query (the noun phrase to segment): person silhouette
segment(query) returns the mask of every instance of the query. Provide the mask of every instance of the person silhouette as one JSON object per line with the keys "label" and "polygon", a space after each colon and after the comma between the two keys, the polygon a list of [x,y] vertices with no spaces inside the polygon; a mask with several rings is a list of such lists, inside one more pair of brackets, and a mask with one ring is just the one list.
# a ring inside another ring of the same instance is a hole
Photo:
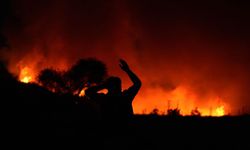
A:
{"label": "person silhouette", "polygon": [[[122,90],[122,83],[120,78],[118,77],[112,76],[105,80],[102,84],[95,86],[90,87],[85,91],[85,95],[91,99],[93,99],[99,104],[101,112],[101,115],[102,119],[109,121],[118,121],[127,120],[132,117],[134,113],[133,112],[132,102],[134,98],[138,92],[141,86],[141,81],[124,60],[120,59],[120,61],[119,65],[121,69],[125,72],[126,72],[130,79],[133,83],[134,84],[127,89],[123,91]],[[106,94],[100,93],[98,93],[99,91],[107,88],[108,92]]]}

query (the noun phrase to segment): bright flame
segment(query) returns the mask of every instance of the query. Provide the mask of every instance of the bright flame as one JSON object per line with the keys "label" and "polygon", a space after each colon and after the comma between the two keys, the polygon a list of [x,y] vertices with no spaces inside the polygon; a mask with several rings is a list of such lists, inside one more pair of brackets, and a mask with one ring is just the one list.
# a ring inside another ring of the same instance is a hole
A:
{"label": "bright flame", "polygon": [[213,116],[224,116],[225,115],[224,110],[224,106],[220,106],[216,108],[213,114]]}
{"label": "bright flame", "polygon": [[97,92],[100,93],[107,94],[108,92],[108,90],[107,89],[103,89]]}
{"label": "bright flame", "polygon": [[23,68],[22,68],[19,76],[19,80],[24,83],[28,83],[32,81],[33,79],[31,73],[31,71],[29,67],[25,67]]}
{"label": "bright flame", "polygon": [[[81,97],[85,96],[85,90],[89,87],[86,87],[84,88],[80,91],[79,96]],[[108,90],[107,92],[107,89],[103,89],[103,90],[98,91],[98,93],[102,93],[107,94]]]}
{"label": "bright flame", "polygon": [[85,89],[86,91],[87,87],[85,87],[80,91],[79,96],[81,97],[85,96]]}
{"label": "bright flame", "polygon": [[[178,108],[180,111],[181,115],[188,116],[186,115],[191,115],[192,110],[195,110],[196,107],[201,116],[223,116],[228,113],[230,113],[226,111],[230,110],[230,106],[226,101],[225,99],[221,97],[214,94],[204,96],[200,96],[195,93],[192,89],[182,86],[180,86],[171,91],[164,91],[160,88],[155,89],[151,89],[149,92],[147,91],[137,97],[139,100],[134,102],[135,113],[142,114],[147,114],[151,113],[153,109],[157,108],[160,112],[164,112],[160,114],[166,114],[168,109],[174,109]],[[140,102],[144,101],[144,103]]]}
{"label": "bright flame", "polygon": [[[165,91],[160,88],[153,88],[148,91],[144,91],[143,94],[137,96],[137,100],[134,102],[133,106],[136,114],[150,114],[153,109],[157,108],[160,114],[166,114],[167,109],[172,109],[179,108],[181,115],[191,115],[191,111],[197,107],[202,117],[203,116],[224,116],[230,108],[228,104],[226,103],[224,99],[215,95],[211,95],[202,97],[197,95],[192,89],[185,86],[179,86],[171,91]],[[19,81],[26,83],[35,82],[35,76],[37,72],[34,67],[26,66],[25,67],[21,67],[19,75]],[[85,96],[85,91],[88,87],[84,87],[79,93],[75,93],[81,97]],[[98,92],[107,94],[107,89]]]}
{"label": "bright flame", "polygon": [[21,82],[28,83],[31,81],[31,77],[29,76],[24,77],[22,80],[21,78]]}

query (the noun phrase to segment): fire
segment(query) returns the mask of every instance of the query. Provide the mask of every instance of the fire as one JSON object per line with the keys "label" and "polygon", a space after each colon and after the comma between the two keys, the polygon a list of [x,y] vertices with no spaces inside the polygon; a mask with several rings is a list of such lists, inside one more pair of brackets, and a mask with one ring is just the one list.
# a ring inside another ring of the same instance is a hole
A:
{"label": "fire", "polygon": [[[157,108],[160,114],[167,114],[167,109],[174,109],[178,108],[180,110],[180,114],[185,116],[187,115],[191,115],[192,110],[196,108],[199,113],[203,116],[215,116],[217,117],[225,115],[229,109],[229,104],[225,103],[225,99],[223,99],[215,95],[204,96],[198,96],[192,89],[187,86],[177,86],[174,90],[170,91],[165,91],[160,88],[154,88],[147,91],[142,91],[141,95],[139,94],[136,98],[133,105],[136,114],[150,114],[153,109]],[[24,83],[36,82],[35,79],[35,75],[37,74],[36,70],[32,69],[35,67],[25,66],[24,67],[20,67],[19,80]],[[75,93],[80,97],[85,96],[85,91],[88,87],[84,87],[79,93]],[[99,92],[107,94],[107,90],[103,90]]]}
{"label": "fire", "polygon": [[29,67],[25,67],[21,69],[19,77],[19,80],[24,83],[28,83],[34,80],[33,79],[33,78],[31,69]]}
{"label": "fire", "polygon": [[225,115],[224,110],[224,106],[220,106],[216,108],[214,113],[213,116],[224,116]]}
{"label": "fire", "polygon": [[84,97],[85,95],[85,90],[88,88],[86,87],[85,87],[80,91],[79,96],[80,97]]}
{"label": "fire", "polygon": [[[84,88],[80,91],[79,96],[81,97],[85,96],[85,90],[89,88],[87,87]],[[108,90],[107,92],[107,89],[102,89],[104,90],[101,90],[97,93],[102,93],[107,94]]]}
{"label": "fire", "polygon": [[29,76],[27,76],[21,79],[21,82],[28,83],[30,82],[32,78]]}
{"label": "fire", "polygon": [[[137,97],[138,101],[136,100],[134,104],[135,112],[136,113],[142,114],[146,114],[151,113],[153,109],[157,108],[159,110],[160,114],[166,114],[168,109],[179,109],[181,115],[187,116],[192,114],[192,111],[196,110],[202,116],[224,116],[224,115],[229,113],[230,107],[228,103],[226,103],[226,99],[216,95],[206,95],[208,96],[197,95],[192,89],[182,86],[180,86],[175,89],[171,91],[164,91],[159,88],[155,89],[151,89],[148,93],[147,91]],[[144,103],[140,102],[144,101]]]}

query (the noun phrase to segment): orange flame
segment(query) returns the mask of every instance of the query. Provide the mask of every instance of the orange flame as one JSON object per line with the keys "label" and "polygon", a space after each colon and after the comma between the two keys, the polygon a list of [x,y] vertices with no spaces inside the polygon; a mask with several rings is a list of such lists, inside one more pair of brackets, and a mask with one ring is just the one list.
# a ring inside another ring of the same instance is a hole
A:
{"label": "orange flame", "polygon": [[85,90],[88,88],[86,87],[85,87],[80,91],[79,96],[80,97],[84,97],[85,95]]}
{"label": "orange flame", "polygon": [[198,112],[199,111],[201,116],[224,116],[224,115],[229,113],[228,111],[230,107],[229,106],[224,99],[215,95],[202,96],[198,96],[195,92],[190,89],[183,86],[178,87],[172,91],[164,91],[160,88],[154,89],[149,90],[139,94],[136,101],[135,100],[133,104],[135,112],[141,114],[146,114],[151,113],[153,109],[157,108],[159,110],[160,114],[166,114],[168,109],[179,109],[181,114],[182,115],[186,116],[187,115],[191,115],[192,110],[195,110],[196,107]]}
{"label": "orange flame", "polygon": [[[133,104],[134,110],[136,114],[149,114],[154,108],[158,109],[160,114],[166,114],[167,109],[172,109],[179,108],[181,115],[191,115],[192,110],[197,107],[199,112],[200,112],[201,116],[224,116],[227,112],[229,105],[225,103],[225,100],[217,97],[219,96],[211,95],[208,97],[204,97],[200,99],[193,90],[184,86],[180,86],[175,89],[171,91],[166,92],[159,88],[154,88],[147,91],[141,91],[144,93],[139,94],[135,99]],[[19,75],[19,81],[26,83],[35,82],[35,76],[36,70],[34,70],[29,66],[21,67]],[[85,96],[85,91],[87,87],[80,91],[79,96],[81,97]],[[108,93],[104,90],[99,93]]]}
{"label": "orange flame", "polygon": [[224,110],[224,106],[220,106],[216,108],[213,114],[213,116],[224,116],[225,115]]}
{"label": "orange flame", "polygon": [[21,69],[19,77],[19,80],[24,83],[28,83],[34,80],[31,69],[29,67],[25,67]]}

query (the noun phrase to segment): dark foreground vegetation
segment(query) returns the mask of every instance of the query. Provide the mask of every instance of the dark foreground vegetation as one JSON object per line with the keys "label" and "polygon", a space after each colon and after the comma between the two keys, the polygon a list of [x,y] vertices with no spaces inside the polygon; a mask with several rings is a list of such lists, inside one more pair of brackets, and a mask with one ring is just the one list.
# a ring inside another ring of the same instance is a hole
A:
{"label": "dark foreground vegetation", "polygon": [[0,69],[1,77],[0,75],[1,107],[2,112],[1,127],[2,131],[1,133],[3,145],[9,148],[16,147],[20,148],[24,146],[24,148],[28,147],[37,148],[44,147],[49,149],[70,146],[66,148],[72,149],[77,146],[81,149],[238,149],[249,149],[250,144],[249,140],[250,134],[250,119],[249,115],[233,117],[231,116],[219,117],[203,117],[195,116],[191,117],[171,116],[159,116],[154,114],[150,115],[135,115],[130,121],[118,122],[114,121],[112,122],[99,119],[99,114],[94,103],[89,102],[80,97],[69,94],[55,94],[35,84],[25,84],[19,82],[9,74],[5,67],[1,65]]}

